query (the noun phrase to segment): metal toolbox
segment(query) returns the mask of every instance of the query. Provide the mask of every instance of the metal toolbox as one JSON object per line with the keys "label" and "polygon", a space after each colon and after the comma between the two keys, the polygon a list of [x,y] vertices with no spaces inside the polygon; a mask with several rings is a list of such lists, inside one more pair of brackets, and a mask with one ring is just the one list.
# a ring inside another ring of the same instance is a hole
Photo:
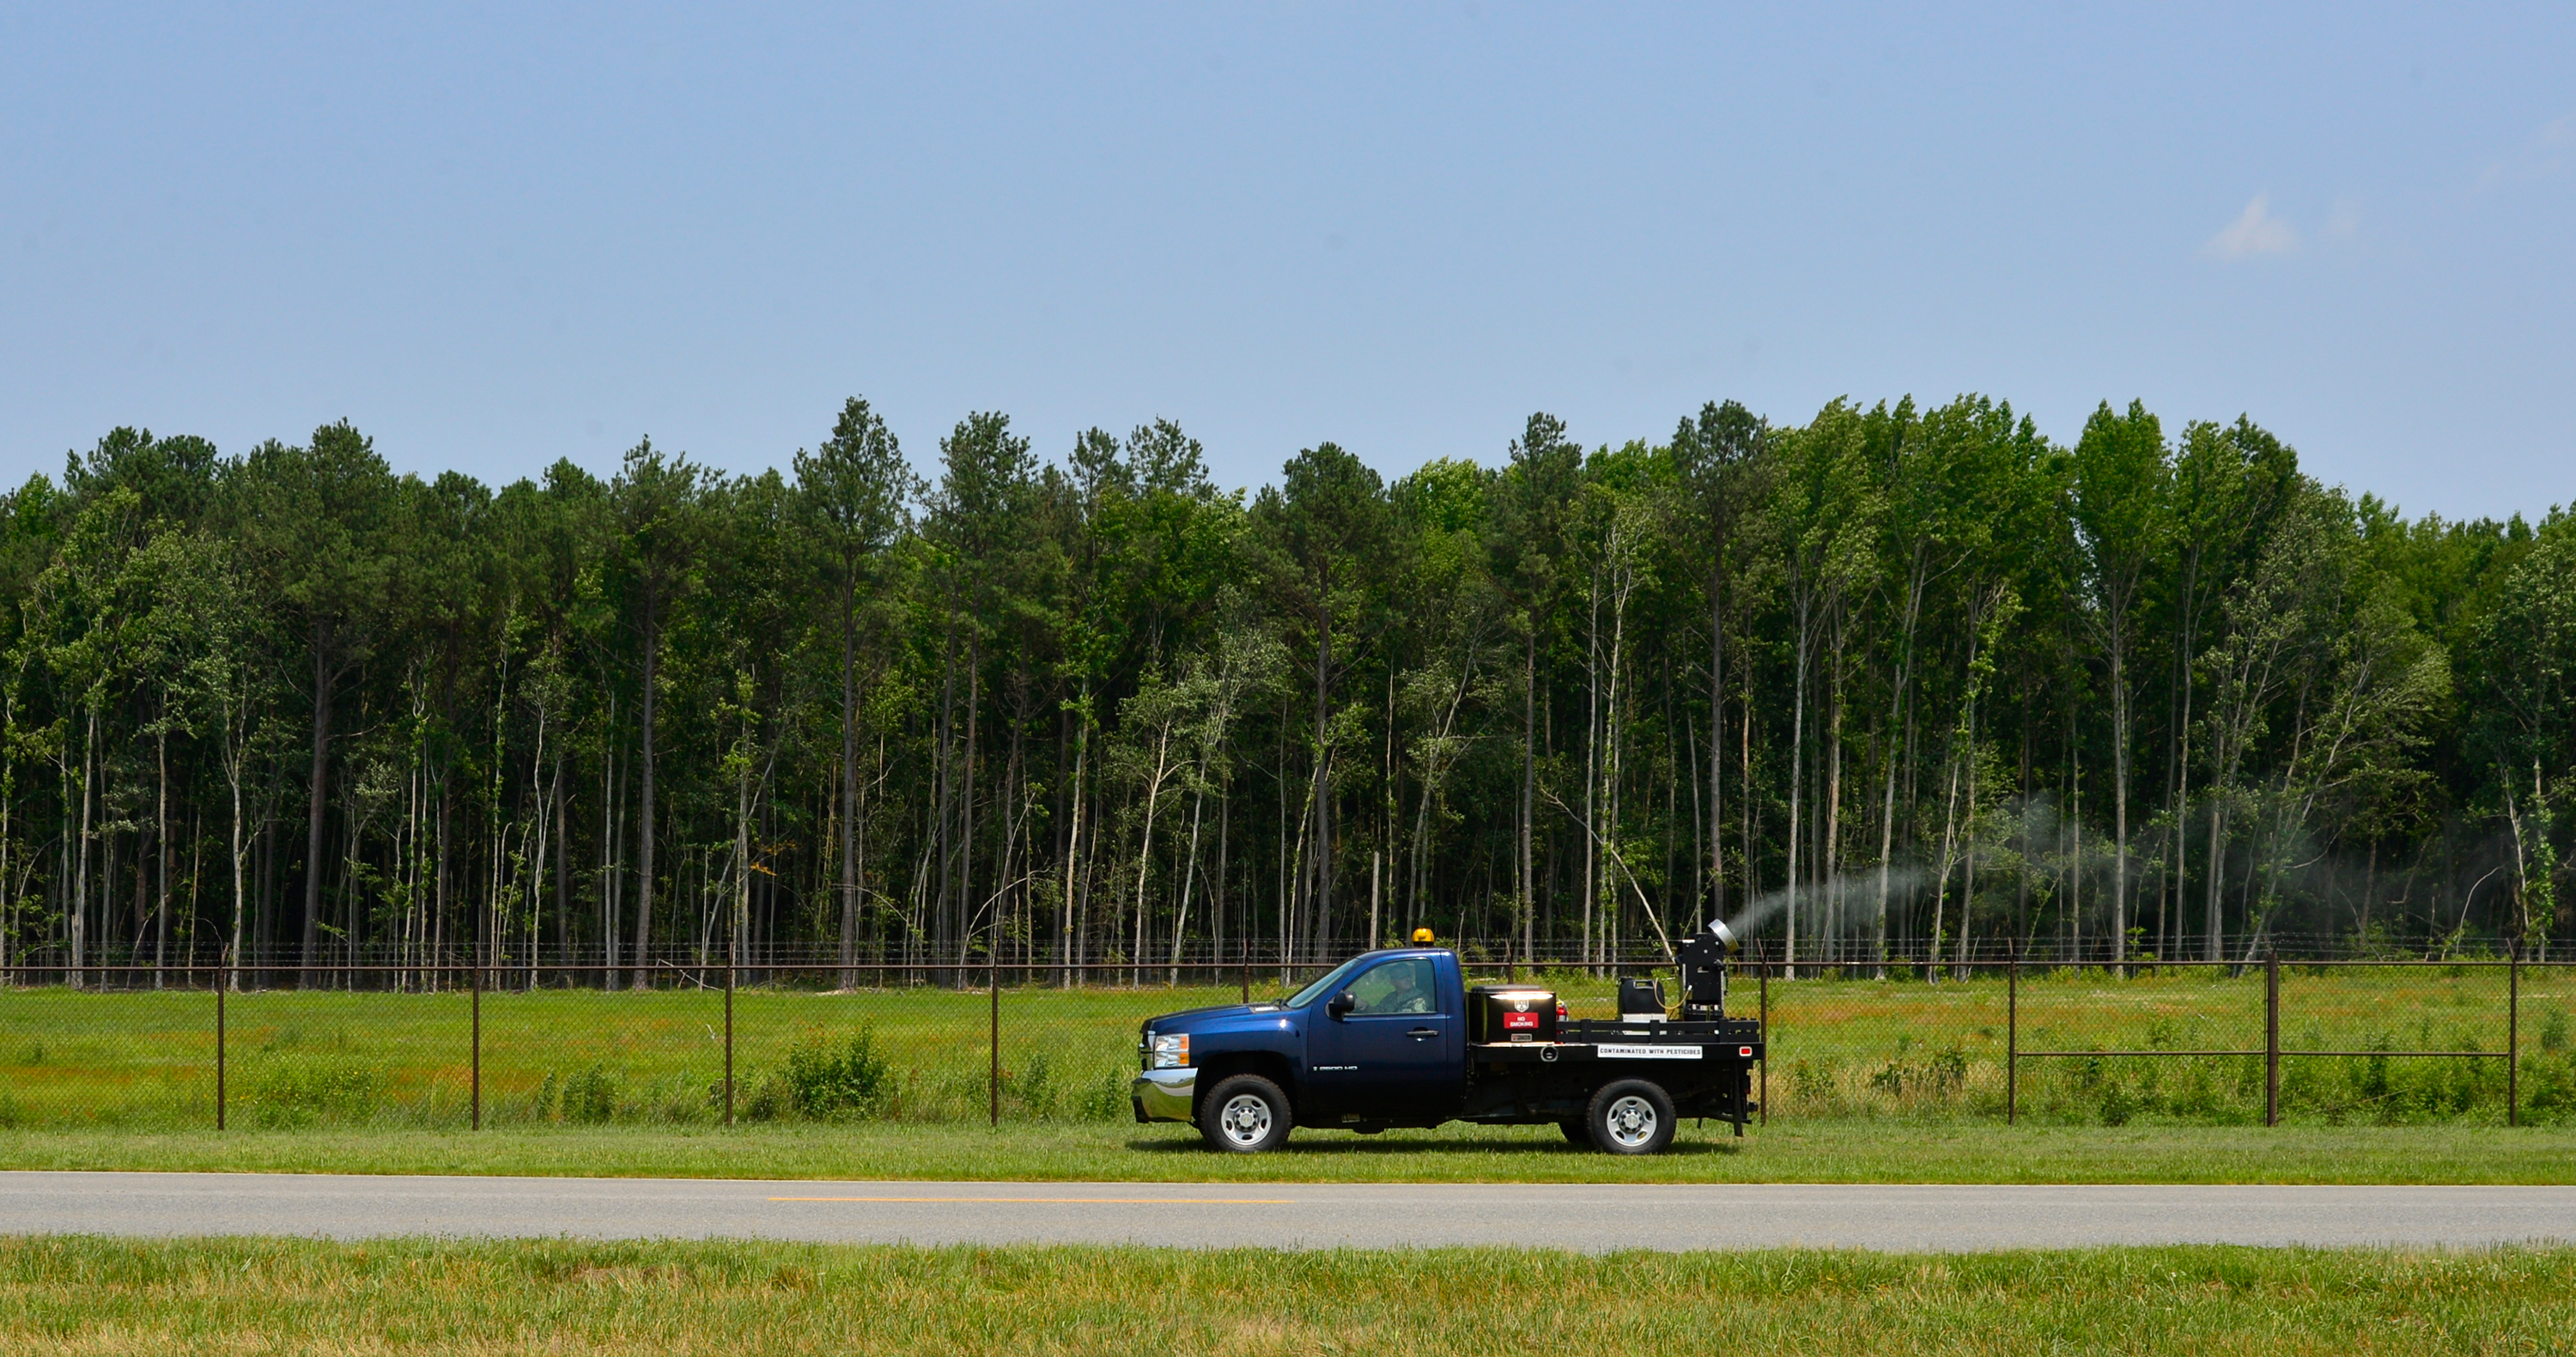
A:
{"label": "metal toolbox", "polygon": [[1528,985],[1490,984],[1471,987],[1468,992],[1468,1021],[1469,1041],[1480,1044],[1519,1043],[1525,1042],[1552,1043],[1558,1041],[1558,1009],[1556,997],[1551,990]]}

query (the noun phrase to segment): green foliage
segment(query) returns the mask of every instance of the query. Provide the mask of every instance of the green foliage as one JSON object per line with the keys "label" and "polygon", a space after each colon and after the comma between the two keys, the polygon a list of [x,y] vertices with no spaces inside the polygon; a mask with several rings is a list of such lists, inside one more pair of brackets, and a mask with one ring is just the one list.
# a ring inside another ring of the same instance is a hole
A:
{"label": "green foliage", "polygon": [[242,1096],[242,1108],[251,1124],[266,1127],[288,1127],[327,1123],[363,1123],[375,1116],[389,1080],[382,1068],[344,1057],[295,1055],[265,1060],[247,1080]]}
{"label": "green foliage", "polygon": [[864,1027],[837,1040],[819,1027],[789,1050],[777,1078],[782,1087],[782,1108],[773,1109],[772,1116],[782,1112],[818,1120],[866,1118],[884,1112],[895,1090],[895,1071],[890,1061],[878,1051],[874,1034]]}
{"label": "green foliage", "polygon": [[592,1064],[572,1076],[562,1084],[560,1101],[561,1117],[567,1121],[586,1124],[604,1124],[614,1119],[618,1106],[619,1080],[601,1065]]}
{"label": "green foliage", "polygon": [[[2187,421],[2106,402],[2061,446],[2008,403],[1972,393],[1938,404],[1837,400],[1795,421],[1712,400],[1676,422],[1670,440],[1587,443],[1542,411],[1478,462],[1452,454],[1390,476],[1382,452],[1315,441],[1250,492],[1211,484],[1205,448],[1168,419],[1043,447],[997,411],[958,420],[923,483],[877,410],[853,398],[780,470],[729,476],[643,439],[605,479],[564,461],[497,489],[456,474],[409,475],[345,421],[227,457],[202,440],[124,428],[0,500],[0,807],[0,958],[174,963],[222,954],[423,960],[470,937],[508,968],[539,958],[704,965],[734,945],[771,959],[1127,958],[1138,964],[1290,935],[1317,961],[1377,923],[1594,964],[1797,883],[1802,960],[2001,946],[2242,957],[2283,936],[2350,937],[2383,952],[2563,947],[2576,742],[2576,519],[2415,522],[2302,474],[2295,451],[2249,419]],[[700,1115],[699,1089],[656,1079],[623,1099]],[[1887,867],[1888,899],[1842,889]]]}

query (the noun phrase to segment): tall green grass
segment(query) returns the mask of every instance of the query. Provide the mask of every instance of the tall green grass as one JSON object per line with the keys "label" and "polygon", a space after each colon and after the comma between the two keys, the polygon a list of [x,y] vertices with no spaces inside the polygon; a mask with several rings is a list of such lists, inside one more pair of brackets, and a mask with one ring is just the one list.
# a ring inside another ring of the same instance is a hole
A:
{"label": "tall green grass", "polygon": [[0,1240],[0,1349],[26,1354],[170,1351],[457,1353],[1114,1353],[1129,1357],[1184,1353],[1706,1353],[1921,1354],[2175,1351],[2262,1354],[2570,1352],[2576,1343],[2576,1251],[2552,1248],[2433,1253],[2188,1247],[1928,1256],[1801,1251],[1588,1256],[1506,1249],[1293,1253],[1112,1248],[907,1248],[732,1242],[145,1240],[41,1238]]}

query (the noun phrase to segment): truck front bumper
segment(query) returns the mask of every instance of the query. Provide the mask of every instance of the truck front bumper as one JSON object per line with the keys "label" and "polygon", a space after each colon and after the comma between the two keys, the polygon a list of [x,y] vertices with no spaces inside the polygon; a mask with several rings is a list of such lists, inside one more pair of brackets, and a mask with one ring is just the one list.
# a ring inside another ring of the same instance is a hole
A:
{"label": "truck front bumper", "polygon": [[1191,1120],[1194,1109],[1196,1068],[1185,1067],[1145,1071],[1131,1082],[1131,1102],[1138,1122]]}

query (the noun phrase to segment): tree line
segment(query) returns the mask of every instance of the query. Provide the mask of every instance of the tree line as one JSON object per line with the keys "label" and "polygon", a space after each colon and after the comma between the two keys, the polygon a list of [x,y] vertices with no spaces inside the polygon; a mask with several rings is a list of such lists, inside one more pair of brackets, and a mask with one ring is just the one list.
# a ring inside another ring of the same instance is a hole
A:
{"label": "tree line", "polygon": [[2104,405],[2063,445],[2004,403],[1970,395],[1939,406],[1839,401],[1792,425],[1712,402],[1658,441],[1586,448],[1540,413],[1487,464],[1436,459],[1391,482],[1333,442],[1301,450],[1256,492],[1219,490],[1198,443],[1170,421],[1082,433],[1051,458],[994,412],[959,421],[923,480],[879,415],[858,398],[783,470],[728,476],[645,440],[605,479],[565,460],[497,491],[461,474],[401,475],[347,422],[228,457],[207,441],[121,428],[0,500],[0,968],[384,963],[597,964],[614,987],[708,960],[1121,965],[1140,978],[1210,959],[1314,960],[1426,926],[1502,957],[1597,965],[1664,953],[1675,933],[1727,916],[1788,960],[1923,964],[2010,952],[2099,962],[2250,957],[2266,947],[2412,952],[2550,945],[2576,742],[2576,520],[2419,520],[2304,475],[2292,448],[2246,419],[2183,425]]}

